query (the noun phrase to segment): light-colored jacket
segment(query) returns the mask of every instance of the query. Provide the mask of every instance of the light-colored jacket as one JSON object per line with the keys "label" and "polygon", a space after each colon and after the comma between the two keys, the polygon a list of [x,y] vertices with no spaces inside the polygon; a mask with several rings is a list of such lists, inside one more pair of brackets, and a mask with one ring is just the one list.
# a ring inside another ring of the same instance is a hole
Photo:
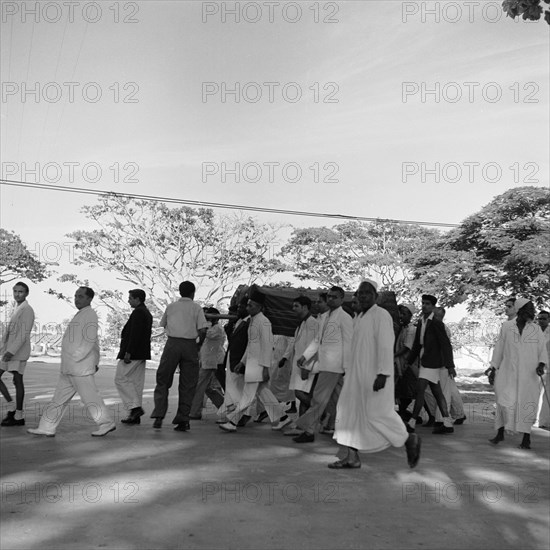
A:
{"label": "light-colored jacket", "polygon": [[30,356],[31,350],[30,335],[34,324],[35,316],[33,309],[26,300],[19,305],[15,309],[9,321],[7,329],[2,338],[2,344],[0,348],[0,357],[9,351],[13,356],[10,361],[26,361]]}
{"label": "light-colored jacket", "polygon": [[99,363],[100,351],[98,337],[98,318],[96,313],[90,306],[86,306],[77,312],[67,327],[62,340],[61,365],[61,373],[74,376],[83,376],[94,374]]}
{"label": "light-colored jacket", "polygon": [[246,366],[245,373],[245,382],[259,382],[263,381],[263,368],[272,366],[273,340],[272,328],[271,321],[261,312],[251,318],[248,330],[248,345],[241,361]]}
{"label": "light-colored jacket", "polygon": [[303,354],[304,358],[308,361],[317,353],[319,362],[319,372],[325,372],[342,373],[349,368],[351,359],[351,342],[353,331],[353,322],[351,317],[340,307],[332,311],[322,315],[319,321],[319,332],[317,337],[309,345]]}
{"label": "light-colored jacket", "polygon": [[224,357],[224,350],[223,346],[225,341],[225,334],[223,328],[218,324],[214,325],[207,330],[205,339],[200,350],[200,358],[201,368],[207,370],[216,369],[218,364],[223,363]]}

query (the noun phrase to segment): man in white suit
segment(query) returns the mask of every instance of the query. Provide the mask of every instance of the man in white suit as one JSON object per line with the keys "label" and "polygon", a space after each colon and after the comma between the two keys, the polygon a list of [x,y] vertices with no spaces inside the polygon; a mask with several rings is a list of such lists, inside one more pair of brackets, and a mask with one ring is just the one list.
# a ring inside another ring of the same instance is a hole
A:
{"label": "man in white suit", "polygon": [[297,360],[297,365],[303,369],[312,369],[311,359],[317,355],[319,372],[310,407],[305,414],[300,417],[296,423],[296,432],[303,432],[292,439],[297,443],[314,442],[314,433],[319,424],[321,416],[330,401],[331,396],[349,365],[351,348],[351,340],[353,329],[352,317],[341,308],[346,293],[342,288],[334,286],[327,292],[327,303],[330,311],[319,318],[319,331],[317,336]]}
{"label": "man in white suit", "polygon": [[[0,348],[0,391],[8,403],[8,409],[7,416],[1,421],[1,426],[20,426],[25,424],[23,411],[24,391],[23,374],[31,351],[30,336],[33,326],[35,317],[33,309],[26,300],[29,293],[29,287],[23,282],[17,282],[13,288],[13,296],[17,305],[11,316],[8,326],[3,336]],[[1,377],[7,371],[12,374],[16,395],[16,402],[14,403]]]}
{"label": "man in white suit", "polygon": [[39,427],[27,431],[32,434],[53,437],[67,407],[73,396],[78,393],[89,414],[99,427],[91,436],[103,436],[116,429],[115,423],[111,414],[97,390],[94,376],[98,369],[100,354],[98,338],[98,318],[96,313],[91,307],[91,302],[94,296],[94,291],[88,287],[79,287],[75,293],[74,302],[78,311],[66,328],[62,341],[61,364],[61,370],[57,386],[52,400],[46,407],[40,420]]}
{"label": "man in white suit", "polygon": [[267,317],[261,312],[265,301],[265,295],[259,292],[255,292],[250,296],[247,306],[247,310],[250,316],[250,323],[248,329],[248,342],[246,350],[240,362],[235,368],[236,373],[244,371],[244,388],[238,403],[232,412],[227,414],[228,422],[218,425],[223,431],[232,432],[236,431],[239,420],[256,396],[263,404],[272,423],[280,420],[283,415],[285,403],[280,403],[269,388],[269,371],[272,362],[273,344],[273,337],[271,323]]}

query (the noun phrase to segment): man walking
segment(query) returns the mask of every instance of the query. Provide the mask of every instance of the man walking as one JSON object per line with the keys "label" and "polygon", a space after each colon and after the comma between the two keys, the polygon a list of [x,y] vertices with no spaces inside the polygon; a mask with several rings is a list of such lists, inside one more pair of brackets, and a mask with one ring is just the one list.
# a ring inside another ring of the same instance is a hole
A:
{"label": "man walking", "polygon": [[320,419],[328,404],[334,391],[342,377],[345,370],[349,367],[353,326],[352,319],[341,307],[346,293],[342,288],[335,286],[327,292],[327,301],[330,311],[321,317],[318,335],[297,360],[297,364],[301,369],[311,370],[312,366],[311,360],[317,354],[319,362],[319,372],[310,407],[296,422],[296,429],[285,433],[297,435],[292,440],[297,443],[313,442],[315,438],[314,434],[319,425]]}
{"label": "man walking", "polygon": [[121,333],[121,341],[115,378],[115,384],[123,403],[124,409],[129,411],[128,417],[120,421],[126,424],[140,424],[140,418],[144,413],[142,406],[142,397],[144,384],[146,361],[151,359],[151,338],[153,318],[145,304],[146,294],[141,288],[129,291],[128,303],[133,310]]}
{"label": "man walking", "polygon": [[246,410],[252,403],[256,395],[263,404],[272,423],[280,420],[283,415],[285,403],[280,403],[269,388],[268,382],[269,378],[269,370],[272,364],[273,342],[271,323],[262,312],[265,301],[265,295],[259,292],[255,292],[250,296],[247,306],[247,310],[251,318],[248,330],[248,344],[244,355],[235,368],[236,373],[244,371],[244,386],[242,394],[234,410],[227,414],[228,422],[218,425],[223,430],[229,432],[235,432],[239,421]]}
{"label": "man walking", "polygon": [[[8,409],[7,416],[1,421],[1,426],[20,426],[25,424],[23,409],[24,391],[23,374],[31,351],[30,336],[33,326],[35,317],[33,309],[26,300],[29,293],[29,287],[23,282],[17,282],[13,288],[13,296],[17,305],[11,316],[7,329],[3,336],[2,343],[0,347],[0,391],[8,403]],[[16,402],[14,403],[7,388],[1,378],[6,371],[12,374],[16,395]]]}
{"label": "man walking", "polygon": [[62,341],[61,362],[61,370],[58,382],[52,401],[47,405],[41,418],[38,428],[27,430],[32,434],[53,437],[67,407],[73,396],[78,393],[89,414],[99,427],[91,436],[103,436],[116,429],[115,423],[111,414],[98,392],[94,376],[98,369],[100,354],[98,335],[98,318],[96,312],[90,307],[95,294],[90,287],[79,287],[75,293],[74,302],[78,311],[66,328]]}
{"label": "man walking", "polygon": [[190,429],[189,419],[191,407],[198,379],[199,365],[198,351],[205,338],[208,325],[202,309],[194,300],[196,288],[192,282],[187,281],[180,283],[179,290],[181,298],[168,306],[159,324],[164,328],[168,338],[162,354],[156,377],[156,386],[154,392],[155,407],[151,415],[155,420],[153,425],[154,429],[161,429],[163,420],[167,411],[169,390],[172,385],[176,367],[180,368],[178,391],[179,396],[177,413],[172,422],[175,426],[174,430],[184,432]]}
{"label": "man walking", "polygon": [[376,282],[366,280],[361,283],[357,292],[358,301],[362,309],[354,324],[351,354],[351,365],[346,371],[342,392],[337,407],[337,419],[334,437],[338,443],[347,447],[347,453],[344,458],[328,465],[331,469],[359,468],[361,464],[358,451],[374,453],[381,451],[391,446],[398,447],[405,445],[408,463],[412,469],[417,465],[420,455],[420,438],[415,434],[408,434],[404,425],[394,406],[394,332],[392,318],[387,311],[376,305],[377,293]]}

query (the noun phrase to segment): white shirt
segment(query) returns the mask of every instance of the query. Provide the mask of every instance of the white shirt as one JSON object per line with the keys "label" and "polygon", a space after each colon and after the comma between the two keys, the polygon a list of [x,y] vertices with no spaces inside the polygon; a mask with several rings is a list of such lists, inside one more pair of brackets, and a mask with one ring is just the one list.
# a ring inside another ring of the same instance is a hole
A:
{"label": "white shirt", "polygon": [[62,341],[61,364],[61,373],[74,376],[83,376],[94,374],[99,363],[100,351],[98,337],[98,318],[96,313],[90,306],[86,306],[78,311],[66,328]]}

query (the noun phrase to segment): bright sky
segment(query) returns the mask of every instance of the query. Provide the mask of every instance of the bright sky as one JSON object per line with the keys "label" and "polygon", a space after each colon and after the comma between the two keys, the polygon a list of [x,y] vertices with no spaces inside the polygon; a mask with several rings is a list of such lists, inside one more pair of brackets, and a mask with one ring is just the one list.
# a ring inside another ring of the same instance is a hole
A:
{"label": "bright sky", "polygon": [[[549,186],[549,34],[546,22],[530,23],[504,18],[499,2],[384,2],[203,2],[199,1],[81,2],[45,2],[35,15],[35,2],[2,2],[1,41],[1,149],[2,178],[85,188],[263,207],[435,222],[457,223],[509,188],[524,185]],[[1,226],[19,234],[32,250],[42,249],[52,241],[62,248],[70,231],[93,228],[79,211],[82,205],[96,202],[93,196],[1,186]],[[258,214],[259,219],[303,226],[334,224],[328,219]],[[240,183],[231,171],[240,162]],[[230,11],[238,6],[240,21]],[[68,252],[60,263],[71,261]]]}

